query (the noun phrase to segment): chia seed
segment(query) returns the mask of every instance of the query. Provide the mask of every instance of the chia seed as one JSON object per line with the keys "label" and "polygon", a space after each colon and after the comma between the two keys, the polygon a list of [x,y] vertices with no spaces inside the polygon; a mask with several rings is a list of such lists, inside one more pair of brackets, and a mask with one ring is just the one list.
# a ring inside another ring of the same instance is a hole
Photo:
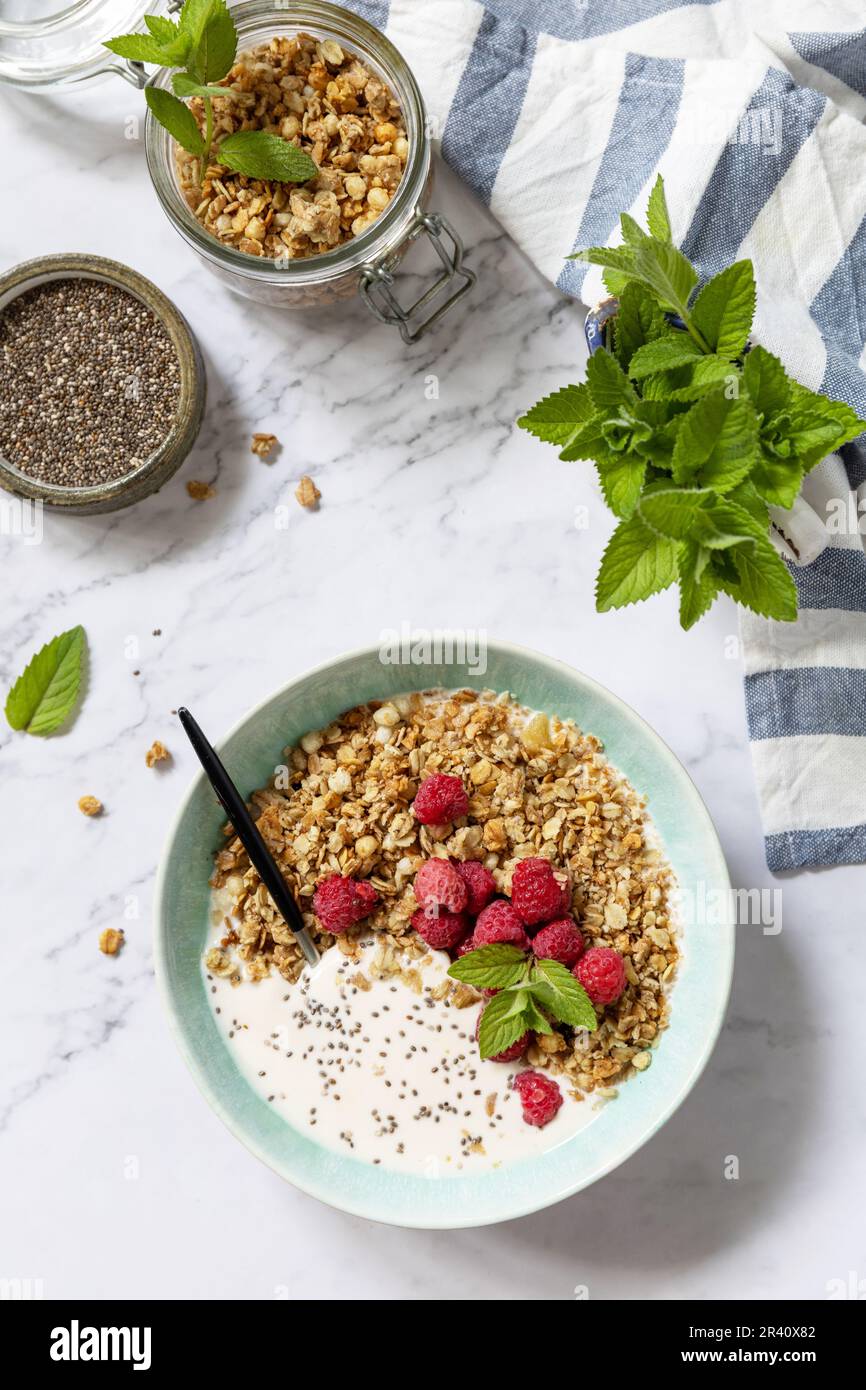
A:
{"label": "chia seed", "polygon": [[179,397],[180,366],[169,335],[153,312],[129,292],[100,280],[70,278],[46,282],[18,296],[0,313],[0,450],[9,463],[34,479],[59,486],[83,487],[112,482],[138,469],[165,440],[174,422]]}

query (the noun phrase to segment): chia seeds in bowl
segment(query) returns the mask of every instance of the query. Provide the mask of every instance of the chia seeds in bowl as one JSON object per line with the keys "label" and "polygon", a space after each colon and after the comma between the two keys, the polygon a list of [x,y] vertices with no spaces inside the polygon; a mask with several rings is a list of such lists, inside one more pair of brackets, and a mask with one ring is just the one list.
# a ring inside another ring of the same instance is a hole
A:
{"label": "chia seeds in bowl", "polygon": [[17,495],[77,513],[123,508],[158,489],[177,470],[195,440],[203,413],[205,389],[203,362],[188,326],[173,304],[151,283],[120,263],[89,256],[57,256],[26,263],[0,279],[0,485]]}

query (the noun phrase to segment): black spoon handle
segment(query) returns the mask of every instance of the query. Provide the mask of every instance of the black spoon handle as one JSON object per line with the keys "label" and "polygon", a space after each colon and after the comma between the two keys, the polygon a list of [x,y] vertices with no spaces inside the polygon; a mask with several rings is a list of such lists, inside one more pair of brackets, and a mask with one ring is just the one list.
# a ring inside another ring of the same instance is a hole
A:
{"label": "black spoon handle", "polygon": [[196,720],[186,708],[179,708],[178,716],[185,732],[219,801],[279,912],[295,935],[308,962],[316,965],[320,955],[305,926],[301,912],[245,803],[216,752],[204,735]]}

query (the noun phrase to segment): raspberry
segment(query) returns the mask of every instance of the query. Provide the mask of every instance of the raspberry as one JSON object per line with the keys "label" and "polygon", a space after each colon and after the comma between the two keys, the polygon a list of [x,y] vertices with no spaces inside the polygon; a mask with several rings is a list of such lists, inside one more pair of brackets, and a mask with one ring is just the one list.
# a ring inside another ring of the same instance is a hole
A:
{"label": "raspberry", "polygon": [[467,909],[473,916],[477,916],[496,893],[496,884],[492,873],[483,865],[476,861],[452,861],[457,872],[466,885],[468,897]]}
{"label": "raspberry", "polygon": [[581,958],[572,972],[583,987],[594,1005],[603,1006],[613,1003],[619,998],[625,988],[626,978],[623,958],[617,951],[607,947],[591,947]]}
{"label": "raspberry", "polygon": [[582,936],[572,920],[563,918],[544,925],[532,940],[532,950],[537,958],[555,960],[570,968],[575,965],[583,950],[584,945]]}
{"label": "raspberry", "polygon": [[341,934],[371,913],[377,904],[378,895],[369,883],[333,874],[317,886],[313,898],[313,910],[323,928],[333,934]]}
{"label": "raspberry", "polygon": [[435,906],[431,909],[420,909],[412,916],[412,925],[415,930],[430,947],[437,950],[450,950],[459,944],[471,929],[470,919],[462,912],[455,913],[439,910]]}
{"label": "raspberry", "polygon": [[421,783],[413,803],[413,810],[419,822],[426,825],[439,825],[448,823],[467,814],[469,802],[467,794],[459,777],[439,773],[426,777]]}
{"label": "raspberry", "polygon": [[556,877],[552,866],[547,859],[529,858],[520,861],[513,870],[511,896],[512,904],[524,923],[528,926],[552,920],[560,916],[570,908],[570,891],[566,882]]}
{"label": "raspberry", "polygon": [[478,948],[477,947],[473,935],[469,935],[458,945],[456,952],[458,958]]}
{"label": "raspberry", "polygon": [[[516,1060],[524,1054],[533,1036],[532,1032],[528,1031],[504,1051],[483,1060],[504,1063],[508,1063]],[[482,1016],[487,1006],[485,1004],[479,1012],[475,1032],[475,1040],[478,1041]]]}
{"label": "raspberry", "polygon": [[563,1102],[563,1098],[559,1085],[543,1073],[528,1070],[519,1073],[512,1082],[513,1089],[519,1093],[523,1109],[523,1118],[526,1123],[538,1127],[544,1127],[554,1118]]}
{"label": "raspberry", "polygon": [[463,911],[467,903],[467,889],[463,880],[453,865],[444,859],[432,859],[423,863],[417,872],[413,885],[415,896],[420,906],[424,908],[440,907],[454,913]]}
{"label": "raspberry", "polygon": [[492,902],[481,912],[476,922],[474,940],[477,947],[484,945],[504,942],[515,945],[526,951],[530,944],[521,920],[510,903],[501,899]]}

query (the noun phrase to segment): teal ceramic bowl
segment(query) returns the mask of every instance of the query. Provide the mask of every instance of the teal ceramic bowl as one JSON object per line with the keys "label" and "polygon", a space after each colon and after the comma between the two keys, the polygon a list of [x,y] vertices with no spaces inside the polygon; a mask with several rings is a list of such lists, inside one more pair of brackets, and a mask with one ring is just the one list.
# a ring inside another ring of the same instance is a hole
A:
{"label": "teal ceramic bowl", "polygon": [[157,884],[155,953],[158,980],[177,1043],[204,1096],[226,1125],[256,1156],[297,1187],[331,1205],[367,1219],[408,1227],[445,1229],[488,1224],[528,1214],[578,1192],[615,1168],[649,1140],[687,1096],[710,1056],[724,1018],[733,968],[734,939],[729,878],[717,834],[695,786],[671,751],[637,714],[603,687],[571,668],[528,650],[501,643],[489,643],[486,673],[475,677],[460,663],[418,666],[381,664],[377,648],[345,655],[293,681],[245,716],[218,746],[230,772],[244,794],[266,783],[283,747],[358,703],[414,689],[466,686],[510,691],[525,705],[572,719],[603,740],[608,757],[646,797],[683,893],[683,959],[672,993],[671,1023],[654,1053],[651,1068],[620,1085],[618,1098],[598,1108],[591,1123],[550,1152],[481,1175],[427,1178],[396,1173],[323,1148],[308,1134],[294,1131],[243,1079],[212,1018],[199,963],[209,930],[208,875],[224,818],[203,776],[197,778],[181,805],[166,846]]}

